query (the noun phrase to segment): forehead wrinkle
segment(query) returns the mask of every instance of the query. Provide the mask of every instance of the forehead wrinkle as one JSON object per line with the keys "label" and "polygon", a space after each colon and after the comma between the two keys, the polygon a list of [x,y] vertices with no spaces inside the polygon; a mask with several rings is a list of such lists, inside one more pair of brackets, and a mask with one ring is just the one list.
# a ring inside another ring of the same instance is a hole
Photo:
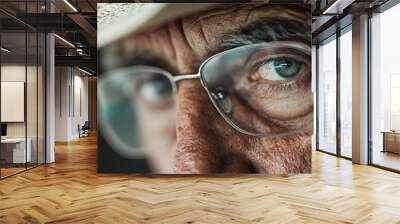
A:
{"label": "forehead wrinkle", "polygon": [[206,35],[204,28],[204,24],[202,20],[199,20],[200,33],[205,41],[207,47],[208,46],[212,43],[211,42],[208,37],[208,35]]}
{"label": "forehead wrinkle", "polygon": [[233,7],[231,8],[222,8],[222,6],[218,6],[217,8],[210,9],[210,10],[205,12],[197,13],[189,17],[195,18],[192,21],[192,25],[195,23],[199,23],[200,20],[205,20],[212,19],[212,17],[216,16],[227,15],[225,14],[230,14],[237,10],[238,9]]}
{"label": "forehead wrinkle", "polygon": [[[186,62],[191,63],[193,68],[197,66],[221,45],[224,35],[232,33],[248,26],[255,21],[282,19],[283,18],[304,23],[304,18],[310,18],[304,7],[298,7],[277,5],[259,4],[227,4],[222,7],[211,9],[208,11],[191,15],[171,22],[151,32],[147,32],[150,36],[145,35],[145,38],[140,41],[133,41],[137,43],[146,43],[145,45],[141,44],[137,48],[144,48],[149,42],[153,42],[150,49],[161,56],[167,57],[169,62],[178,70],[179,64]],[[160,42],[155,36],[163,36],[169,40]],[[184,58],[181,58],[183,49],[186,52]],[[250,42],[241,41],[243,45]],[[157,41],[160,46],[155,48]],[[176,39],[180,39],[178,44]]]}
{"label": "forehead wrinkle", "polygon": [[[305,18],[310,19],[311,13],[304,13],[310,11],[306,7],[289,5],[272,4],[260,3],[247,3],[245,4],[234,3],[230,4],[224,4],[205,12],[197,13],[193,15],[186,17],[192,20],[188,25],[194,25],[197,23],[208,22],[211,20],[215,19],[216,16],[223,17],[225,22],[229,20],[232,24],[236,24],[239,26],[243,24],[251,23],[253,19],[260,19],[258,18],[253,18],[261,15],[263,13],[262,17],[271,18],[281,18],[286,17],[287,19],[291,19],[299,21],[304,21]],[[266,14],[265,11],[270,11],[271,15]]]}
{"label": "forehead wrinkle", "polygon": [[[232,27],[232,24],[244,24],[243,18],[248,15],[237,16],[238,13],[243,14],[247,12],[243,10],[238,10],[246,5],[238,4],[224,4],[217,7],[204,12],[194,14],[186,17],[182,19],[182,24],[183,30],[187,37],[187,41],[190,45],[196,52],[199,57],[203,56],[207,52],[208,48],[213,48],[214,42],[216,39],[214,35],[219,32],[225,31],[227,27]],[[205,41],[199,44],[199,41]]]}
{"label": "forehead wrinkle", "polygon": [[[173,36],[171,27],[171,23],[169,23],[166,29],[167,29],[168,36],[168,40],[170,44],[172,47],[172,54],[173,52],[172,56],[173,61],[177,61],[178,57],[177,56],[177,52],[176,52],[177,50],[175,46],[174,47]],[[169,61],[171,61],[170,59]]]}
{"label": "forehead wrinkle", "polygon": [[[254,4],[230,4],[221,9],[221,7],[212,9],[209,11],[188,16],[183,19],[184,31],[188,32],[187,36],[188,42],[196,52],[200,59],[204,59],[221,44],[221,40],[224,35],[241,29],[248,26],[252,23],[263,20],[272,21],[277,19],[286,20],[292,20],[300,23],[307,24],[310,22],[304,20],[311,17],[305,7],[300,7],[284,5]],[[203,45],[200,41],[204,41]],[[227,6],[231,6],[228,9]]]}
{"label": "forehead wrinkle", "polygon": [[[124,38],[121,42],[121,49],[120,54],[115,56],[123,58],[123,63],[125,66],[136,65],[143,65],[156,66],[160,68],[164,69],[172,73],[177,73],[176,59],[175,61],[176,55],[172,46],[172,41],[170,36],[169,31],[166,27],[161,27],[147,33],[141,33]],[[166,44],[158,44],[161,41]]]}
{"label": "forehead wrinkle", "polygon": [[172,48],[175,51],[177,68],[181,74],[186,73],[191,73],[195,72],[198,67],[198,58],[196,54],[196,51],[190,43],[187,30],[183,28],[182,24],[182,20],[179,19],[175,21],[170,23],[168,27],[170,35]]}

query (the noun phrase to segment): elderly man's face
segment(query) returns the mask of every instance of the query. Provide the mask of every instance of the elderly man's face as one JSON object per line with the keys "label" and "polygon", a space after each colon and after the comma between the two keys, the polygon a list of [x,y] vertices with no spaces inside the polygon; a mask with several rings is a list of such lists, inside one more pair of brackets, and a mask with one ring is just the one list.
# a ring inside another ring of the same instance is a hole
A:
{"label": "elderly man's face", "polygon": [[[302,63],[301,74],[291,78],[289,82],[283,82],[280,77],[265,77],[264,73],[254,72],[244,80],[250,84],[241,89],[243,104],[248,106],[240,116],[258,129],[269,128],[273,119],[264,119],[264,117],[271,117],[280,121],[280,125],[305,126],[302,132],[280,137],[256,137],[240,133],[229,125],[214,108],[206,92],[198,80],[184,80],[177,84],[176,110],[165,109],[170,102],[162,102],[153,113],[142,108],[141,119],[158,119],[158,122],[152,122],[153,126],[144,130],[148,130],[146,144],[150,145],[161,139],[169,139],[171,143],[168,149],[149,154],[158,172],[165,173],[217,173],[222,172],[237,173],[260,172],[275,174],[302,173],[311,171],[311,142],[313,111],[313,99],[311,91],[311,79],[310,62],[306,59]],[[156,66],[178,75],[197,73],[202,62],[209,57],[222,51],[250,44],[277,41],[289,41],[309,45],[309,32],[310,14],[307,9],[273,5],[251,5],[247,4],[217,8],[182,18],[152,30],[136,34],[123,40],[123,47],[128,55],[134,58],[133,64]],[[258,116],[253,116],[250,111],[257,111]],[[154,125],[159,125],[158,132],[153,131],[157,129]],[[172,130],[176,127],[176,135]],[[286,52],[281,52],[283,58]]]}

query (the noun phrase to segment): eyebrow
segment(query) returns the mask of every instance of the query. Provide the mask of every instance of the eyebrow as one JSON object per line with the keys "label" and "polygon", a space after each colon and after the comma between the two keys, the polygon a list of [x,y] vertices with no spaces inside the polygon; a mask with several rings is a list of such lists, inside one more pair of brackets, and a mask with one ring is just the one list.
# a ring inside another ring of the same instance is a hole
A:
{"label": "eyebrow", "polygon": [[[261,20],[247,25],[235,31],[223,34],[216,38],[218,45],[211,47],[206,53],[200,61],[201,62],[210,57],[218,53],[234,48],[251,44],[275,41],[291,41],[300,42],[308,44],[311,44],[311,29],[310,24],[291,20]],[[134,55],[130,55],[125,62],[126,66],[139,65],[144,65],[155,66],[170,72],[172,74],[176,74],[176,70],[173,66],[169,64],[167,59],[163,58],[151,53],[150,51],[136,51]]]}
{"label": "eyebrow", "polygon": [[218,45],[214,47],[209,50],[206,56],[207,58],[215,54],[234,48],[246,45],[266,42],[277,41],[290,41],[299,42],[311,45],[311,25],[308,23],[304,23],[296,21],[290,20],[269,20],[265,21],[264,20],[251,23],[244,27],[236,31],[231,32],[223,34],[217,38]]}

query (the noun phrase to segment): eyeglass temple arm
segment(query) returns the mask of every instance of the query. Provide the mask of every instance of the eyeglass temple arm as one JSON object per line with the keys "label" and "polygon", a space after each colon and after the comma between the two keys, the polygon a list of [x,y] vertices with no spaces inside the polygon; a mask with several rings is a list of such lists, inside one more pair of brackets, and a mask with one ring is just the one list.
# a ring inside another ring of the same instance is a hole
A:
{"label": "eyeglass temple arm", "polygon": [[200,78],[200,74],[185,74],[187,75],[182,75],[174,76],[173,79],[176,84],[178,82],[184,80],[198,79]]}

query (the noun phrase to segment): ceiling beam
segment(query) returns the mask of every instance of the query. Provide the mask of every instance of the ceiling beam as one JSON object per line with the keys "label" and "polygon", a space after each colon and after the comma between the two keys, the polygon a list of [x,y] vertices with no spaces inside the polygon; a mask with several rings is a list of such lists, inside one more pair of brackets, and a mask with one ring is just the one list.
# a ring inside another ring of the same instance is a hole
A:
{"label": "ceiling beam", "polygon": [[92,71],[96,71],[97,66],[97,62],[96,58],[88,56],[55,56],[55,65],[58,66],[71,66],[82,67],[86,67],[92,70]]}
{"label": "ceiling beam", "polygon": [[97,30],[88,22],[86,18],[79,14],[68,14],[67,16],[83,29],[91,38],[96,38],[97,34]]}
{"label": "ceiling beam", "polygon": [[21,21],[43,32],[52,32],[75,31],[81,31],[82,29],[76,22],[71,19],[66,14],[56,13],[18,13],[16,17]]}

